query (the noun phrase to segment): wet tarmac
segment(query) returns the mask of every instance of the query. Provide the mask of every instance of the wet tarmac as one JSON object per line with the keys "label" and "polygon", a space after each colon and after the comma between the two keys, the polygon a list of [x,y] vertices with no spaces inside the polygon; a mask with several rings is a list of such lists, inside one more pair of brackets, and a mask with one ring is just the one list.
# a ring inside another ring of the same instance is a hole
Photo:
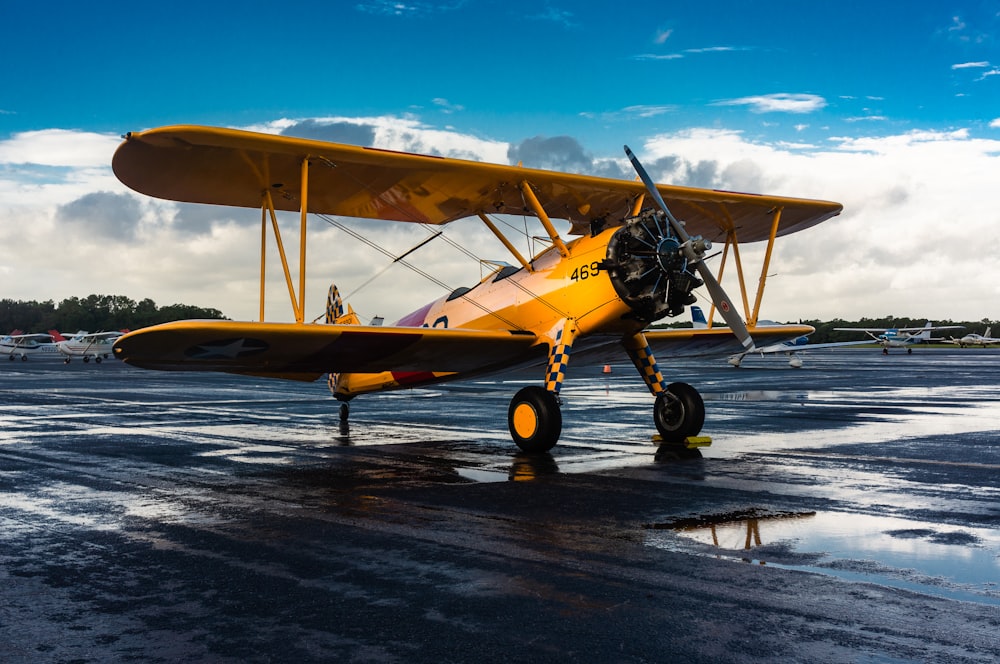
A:
{"label": "wet tarmac", "polygon": [[740,370],[715,360],[668,364],[665,374],[696,385],[706,398],[706,433],[715,440],[700,459],[680,460],[652,445],[651,399],[629,365],[575,370],[563,391],[564,436],[550,456],[520,456],[505,430],[508,399],[532,375],[364,397],[353,402],[349,427],[342,426],[325,386],[216,375],[147,372],[112,362],[92,364],[35,361],[0,364],[0,662],[246,661],[453,662],[480,661],[679,662],[996,662],[1000,650],[1000,350],[916,350],[913,355],[857,350],[810,352],[802,369],[790,369],[782,359],[748,359]]}

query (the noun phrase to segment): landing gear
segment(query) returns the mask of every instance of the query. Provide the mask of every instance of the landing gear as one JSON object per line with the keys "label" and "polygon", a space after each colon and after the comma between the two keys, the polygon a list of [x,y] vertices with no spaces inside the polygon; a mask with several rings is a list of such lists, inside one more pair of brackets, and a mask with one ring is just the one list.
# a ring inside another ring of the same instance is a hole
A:
{"label": "landing gear", "polygon": [[511,401],[508,412],[508,425],[512,438],[519,448],[528,453],[536,453],[547,452],[555,446],[561,432],[561,410],[556,394],[538,386],[529,386],[519,390]]}
{"label": "landing gear", "polygon": [[658,394],[654,407],[654,422],[664,442],[669,443],[683,443],[687,437],[698,435],[704,423],[705,411],[702,397],[693,387],[685,383],[676,382],[668,385],[666,391]]}
{"label": "landing gear", "polygon": [[347,422],[349,417],[350,407],[348,402],[342,402],[339,409],[339,418],[341,422]]}

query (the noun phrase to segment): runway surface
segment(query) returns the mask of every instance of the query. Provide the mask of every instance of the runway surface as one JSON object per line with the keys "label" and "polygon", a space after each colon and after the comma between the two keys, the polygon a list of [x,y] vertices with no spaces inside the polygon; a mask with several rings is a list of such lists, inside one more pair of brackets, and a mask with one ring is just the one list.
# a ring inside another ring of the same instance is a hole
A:
{"label": "runway surface", "polygon": [[782,359],[749,359],[737,370],[720,359],[665,365],[666,377],[695,385],[706,399],[706,433],[715,440],[702,459],[679,460],[652,445],[652,400],[630,366],[572,369],[563,392],[564,435],[550,456],[520,456],[505,430],[508,400],[532,375],[362,397],[353,402],[349,427],[342,426],[325,385],[203,374],[147,372],[110,361],[100,365],[38,361],[0,363],[0,660],[6,662],[247,661],[454,662],[480,661],[679,662],[996,662],[1000,648],[1000,350],[918,350],[911,354],[858,350],[810,352],[802,369],[790,369]]}

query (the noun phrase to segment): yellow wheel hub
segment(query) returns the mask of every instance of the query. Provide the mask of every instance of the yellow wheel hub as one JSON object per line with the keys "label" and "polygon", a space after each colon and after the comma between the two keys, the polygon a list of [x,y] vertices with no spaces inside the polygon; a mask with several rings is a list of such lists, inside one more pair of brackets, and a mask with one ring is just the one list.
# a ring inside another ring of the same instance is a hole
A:
{"label": "yellow wheel hub", "polygon": [[534,407],[526,403],[522,403],[517,405],[514,411],[512,421],[513,427],[516,434],[523,439],[531,439],[537,431],[539,422],[537,413]]}

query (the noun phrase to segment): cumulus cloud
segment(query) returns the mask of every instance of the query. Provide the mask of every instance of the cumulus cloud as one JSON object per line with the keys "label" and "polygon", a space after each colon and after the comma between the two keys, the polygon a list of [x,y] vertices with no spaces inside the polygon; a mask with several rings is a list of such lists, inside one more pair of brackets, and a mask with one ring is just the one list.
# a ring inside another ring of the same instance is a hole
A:
{"label": "cumulus cloud", "polygon": [[108,239],[114,239],[130,242],[136,238],[138,228],[143,216],[141,205],[135,197],[127,194],[102,191],[87,194],[68,203],[58,206],[56,213],[56,222],[71,232],[89,234]]}
{"label": "cumulus cloud", "polygon": [[[804,152],[751,141],[738,132],[702,129],[659,136],[646,143],[647,153],[674,157],[671,170],[659,174],[681,176],[708,186],[835,200],[844,204],[844,214],[813,229],[781,239],[776,247],[774,269],[778,275],[768,281],[765,312],[777,319],[877,316],[891,313],[957,319],[977,319],[996,316],[990,309],[1000,288],[993,262],[1000,243],[993,229],[1000,225],[1000,212],[985,193],[991,190],[991,175],[1000,164],[1000,141],[973,138],[966,129],[947,132],[921,131],[877,137],[840,137],[823,149]],[[751,244],[741,252],[747,264],[760,259],[760,249]]]}

